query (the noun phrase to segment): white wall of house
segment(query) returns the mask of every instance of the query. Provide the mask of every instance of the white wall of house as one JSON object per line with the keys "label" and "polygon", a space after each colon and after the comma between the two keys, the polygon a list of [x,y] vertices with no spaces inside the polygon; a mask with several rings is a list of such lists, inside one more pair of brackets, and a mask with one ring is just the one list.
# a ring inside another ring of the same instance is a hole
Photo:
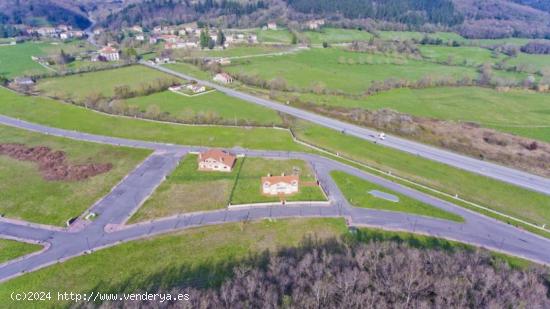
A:
{"label": "white wall of house", "polygon": [[230,172],[233,168],[223,163],[213,159],[209,158],[210,159],[203,160],[199,162],[199,169],[202,170],[219,171],[226,172]]}
{"label": "white wall of house", "polygon": [[263,194],[270,195],[277,195],[282,194],[289,195],[298,192],[299,186],[297,181],[292,181],[291,183],[281,182],[276,183],[264,182],[262,185],[262,190]]}

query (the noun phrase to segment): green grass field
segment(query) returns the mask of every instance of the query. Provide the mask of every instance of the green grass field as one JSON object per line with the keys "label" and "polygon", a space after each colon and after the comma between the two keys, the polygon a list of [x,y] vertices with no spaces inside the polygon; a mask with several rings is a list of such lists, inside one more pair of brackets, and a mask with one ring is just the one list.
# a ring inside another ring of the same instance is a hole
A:
{"label": "green grass field", "polygon": [[206,50],[193,50],[190,55],[196,57],[240,57],[252,55],[256,55],[272,53],[283,52],[288,48],[283,48],[278,46],[270,45],[252,44],[254,45],[232,45],[228,48],[221,50],[217,49],[213,50],[204,49]]}
{"label": "green grass field", "polygon": [[502,54],[498,54],[496,58],[492,56],[492,52],[488,49],[477,47],[452,47],[446,46],[424,45],[420,45],[419,47],[423,56],[429,60],[441,62],[450,62],[450,64],[461,65],[466,65],[477,66],[486,63],[491,63],[493,64],[503,60],[506,57]]}
{"label": "green grass field", "polygon": [[38,223],[63,226],[67,220],[79,215],[97,200],[109,192],[113,186],[117,183],[146,157],[151,151],[117,147],[77,141],[33,133],[9,127],[0,126],[0,143],[19,143],[28,146],[46,146],[54,150],[64,151],[70,164],[101,163],[113,163],[113,169],[107,173],[101,174],[83,181],[47,181],[42,178],[36,163],[25,161],[19,161],[6,156],[0,156],[0,191],[2,195],[0,202],[0,213],[6,217],[20,219]]}
{"label": "green grass field", "polygon": [[[437,88],[415,89],[402,88],[380,93],[375,95],[359,99],[332,95],[301,94],[298,96],[302,101],[337,107],[358,108],[373,110],[388,108],[404,113],[421,117],[437,118],[443,120],[476,122],[485,127],[494,128],[498,130],[544,141],[550,141],[550,95],[521,90],[511,90],[507,92],[500,92],[492,89],[476,87],[439,87]],[[283,102],[290,99],[294,95],[281,93],[278,100]]]}
{"label": "green grass field", "polygon": [[28,42],[11,46],[0,46],[0,75],[4,75],[10,78],[25,75],[31,75],[48,72],[48,70],[36,62],[31,59],[31,56],[44,56],[57,53],[62,49],[68,53],[89,49],[87,43],[78,41],[68,43],[59,43],[55,45],[49,42]]}
{"label": "green grass field", "polygon": [[0,264],[1,264],[10,260],[21,257],[28,254],[41,250],[42,246],[34,244],[27,243],[6,239],[0,239]]}
{"label": "green grass field", "polygon": [[379,31],[378,34],[381,39],[388,40],[413,40],[411,39],[421,40],[425,36],[432,38],[439,38],[446,42],[451,40],[456,41],[462,41],[465,39],[457,33],[449,32],[443,32],[427,33],[411,31]]}
{"label": "green grass field", "polygon": [[535,73],[541,71],[550,71],[550,55],[539,55],[533,54],[519,53],[517,57],[510,58],[506,63],[509,65],[519,66],[520,68],[529,72]]}
{"label": "green grass field", "polygon": [[187,63],[183,63],[179,62],[180,63],[175,63],[167,64],[163,65],[163,66],[172,70],[186,74],[205,80],[211,80],[212,76],[209,72],[203,71],[198,68],[197,67]]}
{"label": "green grass field", "polygon": [[275,43],[290,44],[292,40],[292,36],[290,32],[286,29],[279,29],[277,30],[257,30],[257,37],[259,42],[266,43]]}
{"label": "green grass field", "polygon": [[[232,274],[231,268],[236,263],[253,255],[259,254],[265,250],[274,250],[290,246],[297,246],[305,237],[309,236],[321,239],[335,237],[346,233],[346,227],[342,219],[312,219],[308,220],[292,219],[293,220],[261,221],[249,223],[228,224],[197,228],[143,240],[134,241],[98,251],[92,254],[74,258],[70,260],[11,280],[0,285],[0,308],[40,306],[69,306],[71,303],[57,303],[57,291],[78,292],[131,292],[144,291],[153,292],[160,288],[166,289],[186,283],[201,287],[215,286]],[[35,291],[53,291],[55,301],[43,303],[10,302],[10,292]]]}
{"label": "green grass field", "polygon": [[242,160],[238,160],[232,172],[228,173],[224,172],[210,172],[198,171],[197,161],[198,155],[189,154],[183,160],[172,174],[159,187],[155,192],[134,215],[128,222],[132,223],[184,213],[199,211],[205,211],[225,208],[229,203],[230,195],[236,179]]}
{"label": "green grass field", "polygon": [[177,80],[176,78],[156,70],[148,68],[144,66],[129,66],[127,67],[80,74],[76,74],[62,77],[49,78],[40,80],[36,88],[42,93],[48,96],[67,98],[72,98],[76,100],[82,100],[92,94],[100,94],[107,97],[112,97],[114,94],[114,89],[118,86],[126,85],[133,89],[138,89],[143,85],[147,85],[160,78]]}
{"label": "green grass field", "polygon": [[550,224],[550,197],[472,173],[450,167],[445,165],[404,153],[395,151],[357,138],[311,124],[299,122],[294,131],[298,138],[305,141],[334,152],[338,152],[343,156],[371,165],[385,171],[390,171],[394,174],[453,195],[456,194],[465,199],[502,212],[509,215],[537,224]]}
{"label": "green grass field", "polygon": [[160,123],[135,119],[112,116],[98,113],[69,104],[61,103],[51,99],[18,95],[0,87],[0,114],[27,120],[33,122],[54,127],[102,135],[134,139],[191,145],[197,145],[228,148],[237,146],[254,149],[293,150],[304,150],[301,146],[294,143],[288,131],[280,129],[194,126]]}
{"label": "green grass field", "polygon": [[277,196],[273,197],[263,195],[261,191],[261,177],[265,176],[269,173],[272,175],[282,175],[280,174],[291,175],[296,172],[300,177],[299,193],[286,197],[286,201],[324,201],[326,199],[318,186],[306,186],[302,184],[305,182],[315,182],[316,178],[313,172],[306,162],[299,160],[279,160],[247,157],[242,164],[242,168],[239,173],[231,199],[231,204],[235,205],[239,204],[269,202],[275,202],[281,199]]}
{"label": "green grass field", "polygon": [[[412,199],[401,194],[397,193],[375,184],[345,173],[339,171],[335,171],[330,174],[348,201],[354,206],[382,210],[410,213],[418,215],[427,216],[461,222],[464,220],[459,216],[442,210],[437,208]],[[369,192],[372,190],[376,190],[393,195],[399,198],[399,202],[394,202],[373,196]]]}
{"label": "green grass field", "polygon": [[137,105],[144,113],[149,105],[157,105],[162,113],[168,113],[173,117],[188,122],[193,122],[195,118],[221,118],[221,123],[236,124],[279,125],[282,123],[281,117],[274,111],[229,96],[217,91],[211,92],[190,97],[174,93],[170,91],[165,91],[147,96],[133,98],[126,101],[130,105]]}
{"label": "green grass field", "polygon": [[429,62],[377,55],[351,52],[337,48],[320,49],[316,48],[307,51],[283,56],[242,59],[227,67],[228,71],[234,73],[245,73],[251,75],[257,75],[262,78],[268,80],[278,77],[284,78],[290,86],[308,88],[320,82],[328,89],[341,90],[347,93],[359,93],[367,89],[373,81],[380,81],[391,78],[400,78],[415,81],[428,75],[435,79],[443,77],[461,78],[467,76],[475,79],[478,73],[475,68],[442,65]]}
{"label": "green grass field", "polygon": [[331,43],[340,43],[356,41],[367,41],[372,38],[372,34],[368,32],[354,29],[323,28],[319,29],[321,30],[315,31],[306,31],[302,33],[305,37],[309,39],[310,43],[315,44],[320,44],[324,42]]}

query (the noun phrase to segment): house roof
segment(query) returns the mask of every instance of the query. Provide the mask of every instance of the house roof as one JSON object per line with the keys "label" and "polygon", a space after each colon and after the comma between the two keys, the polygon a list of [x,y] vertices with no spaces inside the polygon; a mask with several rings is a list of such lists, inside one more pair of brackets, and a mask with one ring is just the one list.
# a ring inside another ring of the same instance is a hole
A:
{"label": "house roof", "polygon": [[228,74],[224,72],[220,73],[219,72],[216,76],[216,77],[220,76],[228,80],[232,79],[232,77]]}
{"label": "house roof", "polygon": [[107,46],[103,47],[100,51],[100,53],[108,54],[113,53],[118,53],[117,49],[110,46]]}
{"label": "house roof", "polygon": [[290,184],[294,181],[299,181],[299,176],[297,175],[283,175],[281,176],[265,176],[261,178],[262,183],[266,183],[266,182],[271,184],[276,183],[281,183],[281,182]]}
{"label": "house roof", "polygon": [[207,151],[200,153],[199,158],[200,161],[204,161],[210,158],[222,163],[232,167],[236,160],[236,156],[224,150],[214,149],[212,149]]}

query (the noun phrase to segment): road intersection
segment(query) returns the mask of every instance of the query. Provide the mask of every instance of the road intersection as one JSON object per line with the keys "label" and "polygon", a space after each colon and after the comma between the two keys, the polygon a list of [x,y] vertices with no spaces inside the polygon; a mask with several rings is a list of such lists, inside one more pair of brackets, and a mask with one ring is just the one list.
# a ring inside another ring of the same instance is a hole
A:
{"label": "road intersection", "polygon": [[[296,152],[231,149],[236,153],[252,157],[301,159],[308,162],[315,172],[321,185],[327,194],[330,202],[330,206],[319,206],[303,203],[291,206],[272,205],[189,213],[131,225],[124,224],[130,217],[176,167],[178,163],[187,153],[201,151],[207,148],[131,140],[70,131],[39,125],[0,115],[0,124],[41,133],[90,142],[149,149],[153,150],[152,154],[127,176],[108,194],[88,210],[98,214],[95,220],[87,221],[81,217],[70,228],[63,230],[0,219],[0,237],[28,240],[48,244],[47,248],[40,253],[0,265],[0,282],[95,250],[154,235],[200,226],[254,220],[303,217],[344,217],[350,226],[365,226],[414,232],[459,241],[521,257],[550,265],[550,240],[530,233],[482,215],[353,167],[318,155]],[[342,171],[435,207],[457,214],[465,218],[463,223],[401,213],[358,208],[350,205],[330,175],[331,171]]]}

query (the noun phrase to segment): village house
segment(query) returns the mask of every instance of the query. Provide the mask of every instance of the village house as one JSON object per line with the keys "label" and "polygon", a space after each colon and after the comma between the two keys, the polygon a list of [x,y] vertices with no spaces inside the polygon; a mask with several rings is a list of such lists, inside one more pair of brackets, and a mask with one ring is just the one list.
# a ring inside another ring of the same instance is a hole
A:
{"label": "village house", "polygon": [[138,35],[136,35],[135,38],[137,41],[144,41],[145,39],[144,35],[140,34]]}
{"label": "village house", "polygon": [[138,25],[134,25],[131,29],[131,31],[139,33],[142,33],[143,32],[143,28],[142,27]]}
{"label": "village house", "polygon": [[179,39],[179,37],[175,35],[169,34],[164,34],[159,37],[159,39],[166,41],[164,42],[172,43],[176,43]]}
{"label": "village house", "polygon": [[222,65],[222,66],[231,64],[231,60],[228,58],[218,58],[220,59],[216,59],[216,62],[221,65]]}
{"label": "village house", "polygon": [[34,85],[35,82],[31,78],[27,77],[17,77],[14,79],[14,83],[18,86],[29,86]]}
{"label": "village house", "polygon": [[224,150],[213,149],[200,153],[198,159],[198,169],[202,171],[215,171],[230,172],[233,168],[236,161],[236,156]]}
{"label": "village house", "polygon": [[149,44],[156,44],[158,40],[157,37],[155,37],[151,36],[150,38],[149,36]]}
{"label": "village house", "polygon": [[233,78],[228,74],[223,72],[215,75],[213,79],[215,81],[224,84],[232,83],[233,82]]}
{"label": "village house", "polygon": [[118,50],[115,48],[111,46],[106,46],[99,50],[99,56],[103,58],[107,61],[117,61],[120,59]]}
{"label": "village house", "polygon": [[299,190],[299,176],[295,175],[288,175],[284,175],[278,176],[273,176],[269,175],[261,178],[262,193],[266,195],[289,195],[297,193]]}
{"label": "village house", "polygon": [[267,25],[267,29],[270,30],[277,30],[277,24],[274,22],[269,22]]}
{"label": "village house", "polygon": [[186,87],[186,88],[194,93],[200,93],[206,91],[206,87],[202,85],[196,84],[188,84]]}
{"label": "village house", "polygon": [[308,28],[311,30],[316,30],[318,29],[325,24],[325,23],[324,19],[319,19],[315,20],[311,20],[307,22]]}

